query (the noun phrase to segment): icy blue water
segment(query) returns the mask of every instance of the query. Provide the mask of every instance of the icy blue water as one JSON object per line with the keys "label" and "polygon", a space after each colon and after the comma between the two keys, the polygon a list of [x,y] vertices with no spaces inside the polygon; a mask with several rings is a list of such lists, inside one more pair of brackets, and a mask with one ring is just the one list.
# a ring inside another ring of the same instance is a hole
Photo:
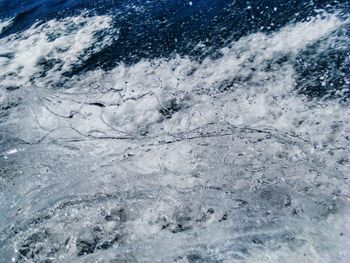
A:
{"label": "icy blue water", "polygon": [[350,262],[350,194],[349,171],[350,110],[349,103],[350,68],[349,1],[344,1],[106,1],[47,1],[0,1],[0,262],[296,262]]}

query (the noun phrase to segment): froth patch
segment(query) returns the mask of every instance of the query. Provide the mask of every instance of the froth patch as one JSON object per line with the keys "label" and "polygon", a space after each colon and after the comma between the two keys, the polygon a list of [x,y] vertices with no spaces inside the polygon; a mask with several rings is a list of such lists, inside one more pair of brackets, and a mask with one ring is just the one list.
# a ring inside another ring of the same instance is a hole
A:
{"label": "froth patch", "polygon": [[10,26],[12,25],[13,21],[13,19],[9,19],[5,20],[0,20],[0,34],[4,31]]}
{"label": "froth patch", "polygon": [[[98,70],[75,76],[64,84],[65,89],[54,90],[42,84],[59,76],[63,70],[54,67],[36,81],[43,86],[18,90],[8,94],[20,93],[26,102],[23,113],[19,110],[7,119],[8,138],[19,137],[26,149],[9,155],[9,150],[20,147],[9,140],[2,167],[7,179],[9,170],[13,171],[13,182],[2,185],[6,222],[2,224],[1,242],[11,248],[14,242],[17,250],[13,254],[20,259],[55,256],[75,260],[79,257],[92,258],[109,253],[113,257],[119,247],[123,254],[128,247],[137,257],[153,263],[155,257],[164,262],[172,262],[178,259],[217,261],[222,257],[235,260],[270,262],[284,260],[286,256],[296,255],[295,259],[305,258],[314,259],[316,254],[324,259],[324,254],[337,255],[346,248],[348,237],[339,247],[329,246],[345,231],[342,225],[349,215],[344,215],[342,196],[349,188],[342,165],[348,161],[344,158],[349,109],[340,105],[337,101],[311,101],[296,92],[294,63],[296,54],[308,46],[327,37],[343,23],[333,15],[328,15],[290,26],[272,34],[253,34],[229,45],[221,51],[221,58],[208,58],[201,62],[185,57],[145,60],[130,66],[122,64],[109,72]],[[203,250],[204,244],[209,244],[208,249]],[[3,245],[0,252],[8,249]],[[333,44],[339,45],[335,37]]]}
{"label": "froth patch", "polygon": [[[332,116],[338,105],[328,106],[333,109],[328,110],[315,108],[302,96],[298,96],[294,91],[296,87],[294,64],[296,55],[308,46],[326,37],[343,24],[336,16],[326,15],[313,18],[309,21],[287,26],[281,30],[270,35],[259,33],[245,37],[221,50],[221,57],[217,59],[207,58],[201,64],[186,57],[177,57],[173,59],[158,59],[150,61],[143,60],[132,66],[120,65],[105,75],[104,79],[113,90],[117,90],[119,109],[114,109],[112,115],[106,113],[106,119],[111,126],[127,130],[129,132],[137,132],[140,127],[151,124],[158,130],[157,125],[163,119],[160,125],[168,132],[181,131],[192,129],[217,121],[227,121],[235,125],[264,126],[270,126],[281,129],[297,128],[295,124],[310,116],[309,112],[304,114],[306,108],[312,110],[316,116],[323,115]],[[167,104],[171,101],[175,102],[173,106]],[[104,111],[108,113],[108,106]]]}
{"label": "froth patch", "polygon": [[[338,105],[337,101],[317,104],[295,92],[296,85],[294,65],[297,53],[332,33],[344,23],[332,14],[313,18],[309,21],[287,26],[279,31],[269,35],[258,33],[245,37],[221,50],[221,57],[216,59],[208,58],[201,63],[186,57],[178,57],[171,59],[163,59],[143,60],[131,66],[122,64],[109,72],[99,70],[75,77],[65,84],[66,93],[52,91],[48,93],[47,89],[37,89],[33,96],[41,98],[41,103],[33,103],[36,112],[47,112],[60,120],[62,126],[69,126],[82,134],[88,135],[92,133],[104,137],[114,136],[121,133],[138,135],[143,134],[157,135],[163,132],[170,133],[184,133],[212,123],[228,123],[235,126],[268,127],[280,130],[286,130],[307,135],[308,140],[314,140],[319,143],[323,140],[328,140],[328,133],[333,135],[334,130],[330,123],[335,117],[344,123],[347,110]],[[60,73],[67,70],[80,59],[78,55],[86,56],[91,53],[83,52],[96,31],[109,26],[110,18],[98,17],[89,22],[82,16],[59,23],[65,31],[69,23],[70,32],[77,31],[81,35],[86,36],[86,42],[77,43],[70,41],[71,33],[64,33],[58,30],[58,34],[51,36],[52,41],[46,41],[48,36],[43,37],[45,45],[53,46],[45,57],[67,58],[61,63],[55,64],[45,79],[60,78]],[[35,119],[40,123],[47,123],[47,114],[36,114]],[[47,24],[35,26],[53,29],[57,25],[58,21],[51,21]],[[30,62],[25,68],[37,69],[36,62]],[[57,51],[57,47],[63,48],[66,40],[68,49],[61,53]],[[308,135],[310,130],[315,131],[313,135]],[[336,131],[345,132],[342,128]],[[333,44],[337,44],[335,37]],[[47,127],[53,126],[48,123]]]}
{"label": "froth patch", "polygon": [[[13,34],[0,40],[0,66],[2,70],[0,74],[1,85],[6,86],[36,84],[38,85],[49,82],[58,82],[62,77],[62,73],[71,70],[73,66],[79,64],[91,55],[110,43],[115,35],[109,35],[103,34],[103,31],[111,28],[111,18],[107,16],[96,16],[90,17],[82,15],[79,16],[66,18],[61,20],[51,20],[45,23],[39,22],[24,32]],[[100,41],[96,42],[100,36]]]}

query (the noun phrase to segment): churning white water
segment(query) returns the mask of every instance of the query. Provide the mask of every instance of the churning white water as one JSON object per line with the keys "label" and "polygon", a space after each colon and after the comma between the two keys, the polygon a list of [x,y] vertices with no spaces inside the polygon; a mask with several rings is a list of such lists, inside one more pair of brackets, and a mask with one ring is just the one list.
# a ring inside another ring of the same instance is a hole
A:
{"label": "churning white water", "polygon": [[[298,92],[295,64],[301,52],[312,48],[313,56],[322,57],[324,50],[344,47],[350,41],[343,31],[350,23],[332,14],[323,13],[304,22],[289,24],[274,33],[254,33],[228,44],[216,57],[209,56],[201,61],[175,54],[169,58],[144,59],[132,65],[120,64],[108,71],[97,69],[73,76],[65,74],[119,37],[118,30],[112,28],[110,16],[88,17],[84,15],[37,23],[26,30],[0,39],[0,146],[0,253],[4,261],[56,262],[350,262],[349,136],[350,108],[339,99],[311,98]],[[0,31],[7,23],[1,22]],[[205,44],[198,47],[205,50]]]}

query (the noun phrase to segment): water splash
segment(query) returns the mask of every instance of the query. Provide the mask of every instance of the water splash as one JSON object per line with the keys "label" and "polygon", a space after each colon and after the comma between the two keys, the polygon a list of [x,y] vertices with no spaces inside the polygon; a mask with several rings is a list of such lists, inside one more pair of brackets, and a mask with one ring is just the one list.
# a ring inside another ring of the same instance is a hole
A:
{"label": "water splash", "polygon": [[177,55],[171,58],[145,59],[131,65],[120,64],[110,71],[99,69],[67,77],[74,66],[110,44],[117,31],[111,27],[111,18],[107,16],[87,17],[81,16],[39,23],[24,32],[1,39],[2,66],[1,81],[2,93],[0,126],[4,130],[0,141],[2,148],[0,163],[0,253],[5,260],[26,261],[82,261],[203,262],[273,262],[302,260],[306,262],[346,262],[350,240],[348,220],[349,214],[348,152],[349,106],[339,99],[312,99],[299,93],[297,62],[301,53],[311,48],[318,57],[324,50],[346,45],[340,32],[349,22],[336,16],[326,13],[303,22],[290,24],[273,33],[254,33],[230,43],[218,51],[220,55],[199,61],[190,57]]}

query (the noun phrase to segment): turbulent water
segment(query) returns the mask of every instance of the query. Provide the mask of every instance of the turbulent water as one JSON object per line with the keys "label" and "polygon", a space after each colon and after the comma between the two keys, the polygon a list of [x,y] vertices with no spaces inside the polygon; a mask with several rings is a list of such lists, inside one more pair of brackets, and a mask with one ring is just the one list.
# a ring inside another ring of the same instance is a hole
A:
{"label": "turbulent water", "polygon": [[253,262],[333,262],[350,263],[350,144],[350,3],[346,1],[174,1],[170,0],[156,1],[0,0],[0,262]]}

